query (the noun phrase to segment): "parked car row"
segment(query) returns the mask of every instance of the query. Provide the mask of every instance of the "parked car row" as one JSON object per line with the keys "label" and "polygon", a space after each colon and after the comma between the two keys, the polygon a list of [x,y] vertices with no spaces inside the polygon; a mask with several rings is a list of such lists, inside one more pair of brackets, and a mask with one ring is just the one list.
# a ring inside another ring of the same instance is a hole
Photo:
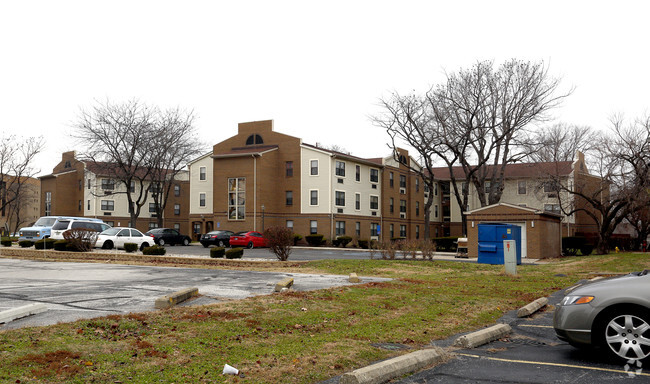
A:
{"label": "parked car row", "polygon": [[212,245],[223,247],[244,247],[248,248],[265,247],[267,246],[267,241],[260,232],[254,231],[244,231],[236,233],[225,230],[215,230],[202,235],[199,242],[206,248]]}

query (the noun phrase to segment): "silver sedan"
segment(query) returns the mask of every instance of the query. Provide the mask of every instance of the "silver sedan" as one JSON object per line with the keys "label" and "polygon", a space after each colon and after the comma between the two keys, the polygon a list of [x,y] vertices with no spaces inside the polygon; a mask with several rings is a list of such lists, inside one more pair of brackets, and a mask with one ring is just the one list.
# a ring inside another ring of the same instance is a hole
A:
{"label": "silver sedan", "polygon": [[619,277],[594,281],[570,290],[557,307],[554,316],[554,326],[557,337],[577,347],[590,346],[598,346],[617,360],[646,360],[650,354],[650,273],[646,270]]}

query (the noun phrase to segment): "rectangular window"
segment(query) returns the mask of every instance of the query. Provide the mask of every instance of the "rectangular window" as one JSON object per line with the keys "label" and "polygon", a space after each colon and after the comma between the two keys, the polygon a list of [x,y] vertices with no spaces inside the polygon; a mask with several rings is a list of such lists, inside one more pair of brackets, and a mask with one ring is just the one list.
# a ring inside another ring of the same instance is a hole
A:
{"label": "rectangular window", "polygon": [[389,212],[392,213],[394,212],[394,200],[391,196],[391,198],[389,198]]}
{"label": "rectangular window", "polygon": [[293,161],[289,161],[285,162],[285,168],[286,174],[285,172],[286,177],[293,177]]}
{"label": "rectangular window", "polygon": [[78,211],[82,211],[82,200],[78,200]]}
{"label": "rectangular window", "polygon": [[340,191],[336,191],[335,194],[335,205],[338,206],[345,206],[345,192]]}
{"label": "rectangular window", "polygon": [[379,172],[378,169],[370,169],[370,181],[373,182],[378,182],[378,176]]}
{"label": "rectangular window", "polygon": [[400,213],[406,213],[407,211],[407,201],[405,200],[400,200]]}
{"label": "rectangular window", "polygon": [[101,182],[101,189],[104,190],[113,190],[115,185],[114,181],[110,179],[102,179]]}
{"label": "rectangular window", "polygon": [[345,235],[345,221],[336,221],[335,225],[336,227],[336,236],[341,236]]}
{"label": "rectangular window", "polygon": [[90,212],[91,206],[91,200],[87,200],[87,210],[89,210]]}
{"label": "rectangular window", "polygon": [[391,188],[394,187],[394,174],[393,172],[389,172],[389,185]]}
{"label": "rectangular window", "polygon": [[395,225],[391,224],[389,226],[389,235],[391,239],[394,238],[394,226]]}
{"label": "rectangular window", "polygon": [[292,230],[293,232],[294,224],[293,220],[286,220],[286,227]]}
{"label": "rectangular window", "polygon": [[360,199],[361,201],[361,195],[359,193],[355,193],[355,210],[360,210],[361,204]]}
{"label": "rectangular window", "polygon": [[83,181],[84,180],[80,179],[78,181],[78,189],[79,191],[83,190]]}
{"label": "rectangular window", "polygon": [[434,195],[437,196],[438,194],[438,185],[436,182],[434,185]]}
{"label": "rectangular window", "polygon": [[91,189],[91,179],[89,179],[91,178],[87,179],[87,189]]}
{"label": "rectangular window", "polygon": [[318,230],[317,221],[315,220],[311,220],[310,223],[310,234],[317,234]]}
{"label": "rectangular window", "polygon": [[201,233],[201,223],[196,222],[198,223],[193,223],[193,233],[197,234]]}
{"label": "rectangular window", "polygon": [[50,192],[46,192],[45,195],[45,215],[47,216],[51,215],[52,201],[52,193]]}
{"label": "rectangular window", "polygon": [[371,223],[371,229],[370,227],[371,236],[375,236],[375,237],[379,235],[379,224],[377,223]]}
{"label": "rectangular window", "polygon": [[174,196],[179,197],[181,193],[181,189],[180,185],[174,185]]}
{"label": "rectangular window", "polygon": [[200,167],[199,170],[199,180],[201,181],[205,181],[207,178],[207,171],[206,167]]}
{"label": "rectangular window", "polygon": [[173,226],[174,229],[178,231],[180,231],[180,223],[174,223]]}
{"label": "rectangular window", "polygon": [[370,198],[370,209],[372,210],[376,210],[379,208],[378,203],[378,196],[371,195]]}
{"label": "rectangular window", "polygon": [[438,218],[439,214],[439,212],[438,205],[434,205],[434,217],[437,218]]}
{"label": "rectangular window", "polygon": [[527,194],[527,182],[524,180],[520,181],[518,181],[518,194],[523,195]]}
{"label": "rectangular window", "polygon": [[557,182],[553,181],[548,181],[550,182],[544,182],[543,185],[543,189],[545,193],[559,192],[559,188]]}
{"label": "rectangular window", "polygon": [[148,228],[149,230],[157,228],[157,222],[149,222],[148,224]]}
{"label": "rectangular window", "polygon": [[156,203],[149,203],[149,213],[156,213]]}
{"label": "rectangular window", "polygon": [[419,216],[420,210],[420,205],[419,201],[416,201],[416,216]]}
{"label": "rectangular window", "polygon": [[318,175],[319,172],[318,167],[318,160],[311,160],[310,163],[310,175]]}
{"label": "rectangular window", "polygon": [[288,206],[292,206],[293,204],[293,192],[291,191],[285,191],[285,195],[286,205]]}
{"label": "rectangular window", "polygon": [[130,184],[130,191],[131,193],[135,193],[135,181],[131,181]]}
{"label": "rectangular window", "polygon": [[419,239],[420,235],[420,229],[419,225],[416,225],[416,239]]}
{"label": "rectangular window", "polygon": [[201,207],[205,207],[206,205],[206,194],[204,193],[200,193],[199,196],[199,206]]}
{"label": "rectangular window", "polygon": [[317,206],[318,204],[318,190],[310,190],[310,205],[313,206]]}
{"label": "rectangular window", "polygon": [[420,182],[419,178],[416,178],[415,181],[415,188],[416,192],[419,192],[420,186]]}
{"label": "rectangular window", "polygon": [[406,225],[400,225],[400,237],[406,237],[407,235]]}
{"label": "rectangular window", "polygon": [[101,210],[104,211],[114,211],[114,201],[112,200],[102,200],[101,203]]}
{"label": "rectangular window", "polygon": [[400,175],[400,188],[406,188],[406,176],[404,175]]}
{"label": "rectangular window", "polygon": [[180,204],[174,204],[174,214],[176,215],[180,215]]}
{"label": "rectangular window", "polygon": [[360,181],[361,177],[360,172],[361,174],[360,167],[359,165],[356,165],[356,170],[355,179],[358,183]]}
{"label": "rectangular window", "polygon": [[338,176],[345,177],[345,162],[340,161],[336,161],[336,165],[335,174]]}
{"label": "rectangular window", "polygon": [[237,178],[228,178],[228,216],[229,220],[244,220],[245,218],[246,183],[246,178],[241,177]]}
{"label": "rectangular window", "polygon": [[561,209],[559,204],[544,204],[544,211],[553,213],[557,214],[561,214]]}
{"label": "rectangular window", "polygon": [[360,230],[360,226],[361,228],[360,222],[355,222],[355,228],[356,236],[360,236],[361,235]]}

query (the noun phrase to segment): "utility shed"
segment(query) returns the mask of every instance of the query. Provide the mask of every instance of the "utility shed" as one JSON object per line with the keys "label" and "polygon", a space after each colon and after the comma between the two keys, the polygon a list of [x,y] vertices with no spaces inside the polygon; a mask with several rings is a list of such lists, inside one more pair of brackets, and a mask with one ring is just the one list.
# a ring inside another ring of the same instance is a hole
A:
{"label": "utility shed", "polygon": [[478,257],[478,223],[498,223],[518,225],[521,229],[521,258],[539,259],[557,257],[561,256],[561,215],[530,208],[504,203],[499,203],[466,212],[468,227],[468,257],[473,258]]}

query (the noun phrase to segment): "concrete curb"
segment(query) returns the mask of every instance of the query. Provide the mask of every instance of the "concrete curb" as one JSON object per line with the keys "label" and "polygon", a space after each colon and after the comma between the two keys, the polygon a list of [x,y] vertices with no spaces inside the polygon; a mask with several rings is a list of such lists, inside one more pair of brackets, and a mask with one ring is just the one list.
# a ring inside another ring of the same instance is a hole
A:
{"label": "concrete curb", "polygon": [[517,317],[520,318],[529,316],[548,304],[548,298],[543,297],[534,301],[519,309],[517,313]]}
{"label": "concrete curb", "polygon": [[274,291],[277,292],[281,292],[284,288],[288,289],[288,288],[292,287],[293,283],[294,283],[294,279],[289,277],[282,280],[275,285],[275,287]]}
{"label": "concrete curb", "polygon": [[510,333],[512,329],[508,324],[498,324],[491,327],[480,330],[460,337],[455,340],[454,345],[466,348],[474,348],[500,338]]}
{"label": "concrete curb", "polygon": [[194,287],[195,288],[189,288],[167,295],[157,298],[155,302],[155,309],[163,309],[170,308],[182,302],[187,300],[192,297],[198,295],[198,288]]}
{"label": "concrete curb", "polygon": [[389,380],[403,375],[412,372],[420,370],[430,365],[441,361],[447,357],[447,353],[442,349],[438,347],[434,347],[417,351],[377,363],[342,375],[338,384],[374,384],[383,383]]}
{"label": "concrete curb", "polygon": [[11,321],[17,319],[36,314],[41,313],[48,310],[45,304],[39,303],[35,303],[7,310],[0,312],[0,323],[6,323]]}
{"label": "concrete curb", "polygon": [[361,281],[361,280],[356,273],[350,273],[349,278],[349,282],[352,283],[360,283]]}

